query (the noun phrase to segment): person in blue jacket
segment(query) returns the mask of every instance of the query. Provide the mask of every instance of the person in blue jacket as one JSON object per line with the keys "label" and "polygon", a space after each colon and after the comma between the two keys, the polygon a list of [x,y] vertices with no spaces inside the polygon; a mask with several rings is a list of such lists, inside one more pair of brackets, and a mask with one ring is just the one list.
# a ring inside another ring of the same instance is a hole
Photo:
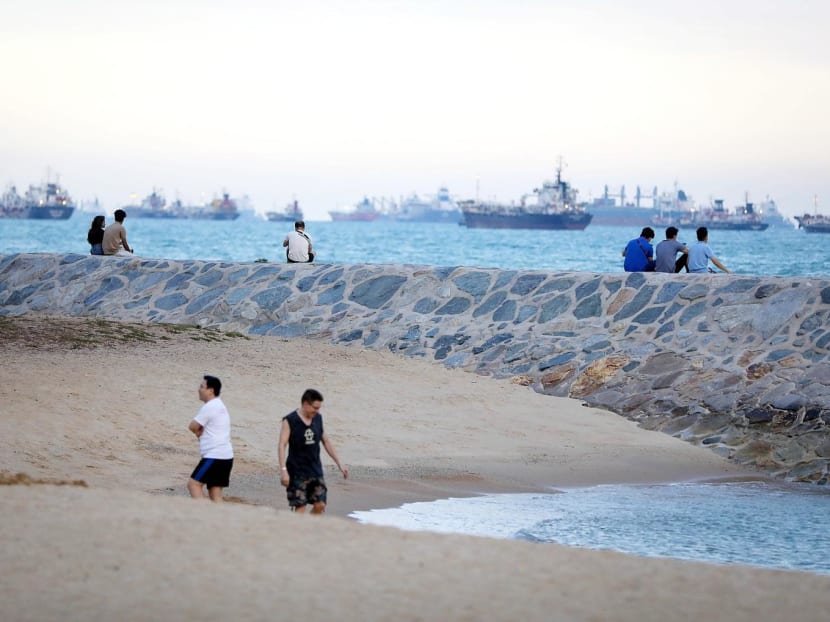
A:
{"label": "person in blue jacket", "polygon": [[624,270],[627,272],[633,272],[654,271],[655,267],[654,254],[654,250],[651,242],[655,236],[653,229],[649,227],[643,228],[639,237],[631,240],[622,251],[622,255],[625,259],[624,264]]}

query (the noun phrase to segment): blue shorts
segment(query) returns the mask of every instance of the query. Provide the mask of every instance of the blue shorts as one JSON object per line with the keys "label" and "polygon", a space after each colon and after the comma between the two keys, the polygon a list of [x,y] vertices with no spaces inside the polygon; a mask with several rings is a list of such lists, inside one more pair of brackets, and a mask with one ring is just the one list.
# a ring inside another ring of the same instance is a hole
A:
{"label": "blue shorts", "polygon": [[290,507],[295,508],[317,503],[326,503],[327,495],[327,489],[323,477],[297,478],[291,477],[286,490],[287,499]]}
{"label": "blue shorts", "polygon": [[208,488],[215,487],[229,487],[229,478],[233,464],[233,459],[225,459],[203,458],[202,459],[192,473],[191,478],[199,482],[208,486]]}

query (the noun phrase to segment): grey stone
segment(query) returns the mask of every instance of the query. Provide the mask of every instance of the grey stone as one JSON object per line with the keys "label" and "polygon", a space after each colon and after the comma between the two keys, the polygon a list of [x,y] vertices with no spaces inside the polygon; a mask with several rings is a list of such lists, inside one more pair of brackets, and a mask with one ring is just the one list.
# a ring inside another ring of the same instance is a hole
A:
{"label": "grey stone", "polygon": [[575,358],[576,354],[572,352],[568,352],[539,363],[538,367],[539,371],[545,371],[545,370],[567,362]]}
{"label": "grey stone", "polygon": [[755,298],[760,299],[767,298],[778,292],[781,288],[775,284],[766,284],[759,286],[754,295]]}
{"label": "grey stone", "polygon": [[493,321],[512,321],[514,318],[516,313],[517,305],[516,301],[512,300],[507,300],[493,313]]}
{"label": "grey stone", "polygon": [[319,285],[327,285],[335,282],[343,276],[344,272],[344,267],[337,267],[330,270],[326,270],[319,278]]}
{"label": "grey stone", "polygon": [[538,322],[541,323],[545,323],[557,317],[569,309],[571,305],[571,300],[567,294],[562,294],[548,301],[541,306]]}
{"label": "grey stone", "polygon": [[503,343],[512,339],[513,335],[506,333],[500,333],[495,335],[489,339],[480,346],[472,347],[472,354],[480,354],[488,350],[494,346]]}
{"label": "grey stone", "polygon": [[535,316],[538,311],[538,307],[534,305],[524,305],[519,308],[518,314],[513,322],[518,323],[524,322],[531,319]]}
{"label": "grey stone", "polygon": [[271,311],[275,310],[282,306],[288,298],[293,294],[289,287],[281,285],[276,287],[266,289],[252,296],[251,300],[264,309]]}
{"label": "grey stone", "polygon": [[84,300],[84,304],[91,305],[98,301],[108,297],[118,290],[122,289],[125,285],[125,281],[119,276],[110,276],[102,280],[100,287],[97,291]]}
{"label": "grey stone", "polygon": [[[642,310],[651,299],[656,288],[653,284],[642,287],[631,301],[624,305],[614,316],[614,321],[617,322],[632,316]],[[641,273],[632,273],[633,276]],[[632,280],[629,277],[629,282]]]}
{"label": "grey stone", "polygon": [[496,279],[496,281],[493,287],[494,290],[498,290],[505,287],[508,284],[514,279],[517,273],[515,270],[508,270],[499,273]]}
{"label": "grey stone", "polygon": [[205,292],[194,299],[189,303],[184,312],[189,315],[200,313],[217,302],[219,298],[224,292],[226,288],[220,287]]}
{"label": "grey stone", "polygon": [[317,276],[302,277],[297,283],[297,289],[301,292],[306,292],[311,290],[317,280]]}
{"label": "grey stone", "polygon": [[198,276],[194,279],[197,284],[207,287],[211,287],[224,278],[224,271],[217,269],[212,269]]}
{"label": "grey stone", "polygon": [[700,298],[707,297],[709,289],[706,285],[697,283],[699,284],[691,284],[682,289],[678,294],[678,297],[687,300],[694,300]]}
{"label": "grey stone", "polygon": [[725,286],[717,290],[716,293],[720,294],[739,293],[744,293],[756,287],[760,283],[760,279],[756,278],[739,278],[735,279],[730,279]]}
{"label": "grey stone", "polygon": [[672,282],[665,283],[658,293],[654,301],[656,304],[662,304],[673,300],[682,289],[686,287],[686,283],[674,281]]}
{"label": "grey stone", "polygon": [[378,309],[384,306],[397,292],[406,280],[406,277],[395,275],[377,276],[354,287],[349,297],[350,300],[368,308],[374,309]]}
{"label": "grey stone", "polygon": [[317,304],[325,306],[340,302],[346,289],[346,282],[341,280],[337,282],[331,287],[323,291],[318,295]]}
{"label": "grey stone", "polygon": [[623,283],[619,280],[615,280],[613,281],[605,281],[603,284],[605,288],[609,293],[609,294],[613,294],[617,292],[621,287]]}
{"label": "grey stone", "polygon": [[[575,280],[571,278],[553,278],[553,279],[544,284],[536,291],[536,295],[540,296],[547,293],[570,290],[573,287]],[[577,289],[577,295],[579,295],[579,289]]]}
{"label": "grey stone", "polygon": [[631,320],[632,322],[640,324],[650,324],[657,320],[657,318],[661,315],[665,308],[664,306],[649,306]]}
{"label": "grey stone", "polygon": [[638,272],[633,272],[628,275],[626,282],[626,287],[634,289],[639,289],[645,282],[645,277],[644,273]]}
{"label": "grey stone", "polygon": [[456,286],[463,291],[473,296],[475,301],[478,302],[488,293],[491,278],[489,273],[476,271],[465,273],[453,279]]}
{"label": "grey stone", "polygon": [[[6,306],[16,306],[22,304],[35,292],[39,289],[39,284],[32,284],[15,290],[7,297],[3,303]],[[85,304],[89,304],[95,300],[90,301],[85,301]],[[95,298],[96,301],[99,298]]]}
{"label": "grey stone", "polygon": [[232,305],[236,305],[250,298],[251,295],[255,288],[251,286],[244,286],[230,290],[226,295],[226,301]]}
{"label": "grey stone", "polygon": [[827,312],[821,311],[808,316],[800,325],[797,334],[800,335],[811,332],[823,326],[827,323]]}
{"label": "grey stone", "polygon": [[594,294],[580,301],[574,309],[573,314],[576,319],[585,319],[591,317],[600,317],[602,313],[602,302],[599,294]]}
{"label": "grey stone", "polygon": [[438,302],[431,298],[426,297],[417,301],[413,309],[416,313],[425,314],[429,314],[433,312],[438,306]]}
{"label": "grey stone", "polygon": [[164,296],[158,299],[154,302],[154,306],[158,309],[169,311],[180,307],[188,303],[188,298],[183,294],[178,292]]}
{"label": "grey stone", "polygon": [[707,306],[706,301],[700,301],[689,306],[682,312],[678,320],[679,325],[683,326],[691,321],[696,317],[705,312]]}
{"label": "grey stone", "polygon": [[678,372],[689,368],[689,362],[684,358],[676,354],[669,352],[664,352],[652,356],[639,370],[641,374],[654,375]]}
{"label": "grey stone", "polygon": [[435,311],[435,315],[454,315],[462,313],[468,310],[473,303],[468,298],[464,297],[458,297],[458,296],[451,299],[441,307]]}
{"label": "grey stone", "polygon": [[597,291],[601,280],[600,278],[595,278],[577,286],[575,290],[575,297],[577,301],[581,301],[582,299],[592,295]]}
{"label": "grey stone", "polygon": [[510,292],[511,293],[521,296],[527,295],[535,289],[545,280],[546,276],[542,274],[526,274],[520,276],[511,287]]}
{"label": "grey stone", "polygon": [[507,297],[507,293],[504,291],[499,291],[492,294],[477,308],[473,312],[473,317],[476,318],[482,315],[489,314],[502,304]]}

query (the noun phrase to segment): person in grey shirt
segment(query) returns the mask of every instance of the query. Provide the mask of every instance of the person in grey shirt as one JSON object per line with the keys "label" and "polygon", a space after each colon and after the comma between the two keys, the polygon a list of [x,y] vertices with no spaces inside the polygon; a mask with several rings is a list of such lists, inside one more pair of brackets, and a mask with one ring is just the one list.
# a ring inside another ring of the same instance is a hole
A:
{"label": "person in grey shirt", "polygon": [[[656,261],[655,272],[679,273],[684,267],[688,273],[688,249],[684,243],[679,242],[676,238],[678,234],[678,228],[671,226],[666,229],[666,239],[658,244],[655,251]],[[682,253],[680,257],[676,258],[678,252]]]}

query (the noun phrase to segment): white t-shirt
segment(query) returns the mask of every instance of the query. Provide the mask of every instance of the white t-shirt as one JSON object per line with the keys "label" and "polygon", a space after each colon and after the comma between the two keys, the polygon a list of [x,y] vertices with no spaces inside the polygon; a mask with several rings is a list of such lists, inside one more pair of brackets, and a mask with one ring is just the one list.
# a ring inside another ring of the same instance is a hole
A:
{"label": "white t-shirt", "polygon": [[201,457],[219,459],[233,459],[233,451],[230,439],[230,419],[228,411],[220,398],[216,397],[210,400],[203,405],[194,419],[198,423],[205,429],[199,439]]}
{"label": "white t-shirt", "polygon": [[289,233],[285,238],[288,242],[287,252],[287,257],[293,261],[298,262],[308,262],[309,258],[308,250],[311,243],[311,238],[308,234],[302,233],[302,234],[295,230]]}

